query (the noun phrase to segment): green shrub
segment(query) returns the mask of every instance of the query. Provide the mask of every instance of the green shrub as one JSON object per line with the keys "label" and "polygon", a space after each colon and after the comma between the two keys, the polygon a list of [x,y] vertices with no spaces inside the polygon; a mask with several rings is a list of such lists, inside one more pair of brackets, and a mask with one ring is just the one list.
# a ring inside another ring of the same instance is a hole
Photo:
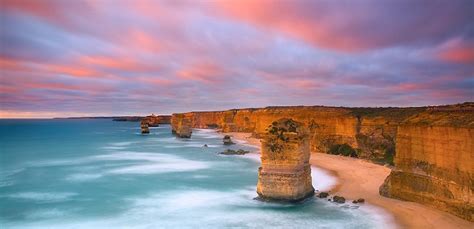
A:
{"label": "green shrub", "polygon": [[385,150],[384,158],[385,162],[389,164],[390,165],[394,166],[394,161],[395,151],[394,147],[391,147]]}
{"label": "green shrub", "polygon": [[346,144],[336,144],[331,146],[328,152],[330,154],[336,155],[340,155],[354,157],[358,157],[356,150],[354,149],[349,145],[345,143]]}

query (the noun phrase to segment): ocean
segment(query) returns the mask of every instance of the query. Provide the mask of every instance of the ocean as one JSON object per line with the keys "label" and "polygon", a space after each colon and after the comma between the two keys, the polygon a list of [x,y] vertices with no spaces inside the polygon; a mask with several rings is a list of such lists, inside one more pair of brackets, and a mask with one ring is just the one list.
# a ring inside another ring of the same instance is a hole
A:
{"label": "ocean", "polygon": [[[59,119],[54,120],[0,120],[0,228],[7,228],[391,228],[391,218],[382,210],[371,205],[336,204],[323,199],[313,198],[301,204],[286,204],[270,203],[253,200],[256,196],[257,170],[259,166],[259,154],[248,154],[244,156],[225,156],[216,154],[228,148],[235,149],[256,150],[244,142],[229,146],[222,145],[222,135],[212,130],[194,129],[192,139],[178,139],[173,136],[169,124],[151,129],[151,134],[144,136],[140,134],[139,122],[115,122],[105,119]],[[313,168],[312,176],[315,189],[324,190],[335,184],[336,179],[321,169]]]}

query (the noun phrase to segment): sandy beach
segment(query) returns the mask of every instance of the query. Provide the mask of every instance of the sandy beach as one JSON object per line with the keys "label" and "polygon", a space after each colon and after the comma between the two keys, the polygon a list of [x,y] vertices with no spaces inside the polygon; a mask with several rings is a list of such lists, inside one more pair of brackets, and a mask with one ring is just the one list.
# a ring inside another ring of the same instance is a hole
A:
{"label": "sandy beach", "polygon": [[[331,195],[337,194],[343,196],[348,199],[353,199],[364,198],[367,203],[380,207],[384,209],[393,216],[395,222],[399,228],[461,228],[474,228],[474,223],[472,223],[445,212],[440,211],[417,203],[392,199],[380,196],[378,192],[380,186],[383,182],[390,172],[390,168],[359,159],[334,155],[316,153],[312,153],[310,161],[312,165],[326,170],[337,177],[338,183],[330,192]],[[245,142],[260,148],[260,142],[257,138],[252,138],[250,133],[234,133],[229,133],[234,139]]]}

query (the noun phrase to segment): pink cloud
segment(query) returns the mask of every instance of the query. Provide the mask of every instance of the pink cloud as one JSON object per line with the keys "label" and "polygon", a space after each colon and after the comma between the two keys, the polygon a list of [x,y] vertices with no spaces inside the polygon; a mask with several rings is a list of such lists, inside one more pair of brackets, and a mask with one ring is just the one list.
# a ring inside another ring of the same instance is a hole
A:
{"label": "pink cloud", "polygon": [[177,72],[177,76],[178,76],[184,79],[198,81],[211,84],[222,80],[223,75],[225,70],[218,65],[214,63],[208,62],[198,62],[185,67]]}
{"label": "pink cloud", "polygon": [[445,61],[458,63],[473,64],[474,64],[474,45],[464,45],[466,46],[462,46],[452,47],[442,51],[438,54],[438,58]]}
{"label": "pink cloud", "polygon": [[161,66],[157,64],[149,64],[138,61],[129,57],[119,56],[112,57],[104,56],[83,56],[79,58],[78,63],[79,64],[84,66],[85,65],[92,67],[102,67],[110,69],[120,70],[134,72],[140,72],[159,71],[161,68]]}
{"label": "pink cloud", "polygon": [[[242,21],[303,40],[318,47],[345,52],[356,52],[401,45],[427,43],[434,42],[441,37],[458,32],[458,28],[468,27],[472,20],[472,8],[464,6],[462,1],[453,2],[427,7],[424,3],[405,1],[374,2],[366,1],[355,4],[349,4],[349,2],[327,1],[306,1],[262,0],[258,1],[248,0],[230,0],[217,2],[219,15]],[[431,26],[425,26],[429,19]]]}

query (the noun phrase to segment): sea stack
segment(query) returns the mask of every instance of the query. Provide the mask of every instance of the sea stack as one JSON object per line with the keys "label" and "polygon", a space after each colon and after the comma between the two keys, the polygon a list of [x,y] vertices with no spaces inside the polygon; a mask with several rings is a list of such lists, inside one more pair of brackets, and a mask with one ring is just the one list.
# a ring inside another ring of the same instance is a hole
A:
{"label": "sea stack", "polygon": [[236,144],[231,140],[231,136],[229,135],[225,135],[223,139],[223,144],[225,145],[229,145]]}
{"label": "sea stack", "polygon": [[190,117],[186,115],[182,114],[173,117],[171,123],[172,121],[172,131],[177,137],[184,138],[190,138],[192,133],[192,121]]}
{"label": "sea stack", "polygon": [[260,198],[264,200],[268,200],[297,202],[306,198],[314,195],[314,189],[312,185],[311,172],[311,168],[309,162],[310,154],[309,137],[307,128],[303,124],[290,119],[284,118],[274,122],[269,126],[265,135],[262,140],[261,165],[259,172],[257,188],[257,192]]}
{"label": "sea stack", "polygon": [[149,127],[158,127],[160,122],[160,118],[159,117],[154,115],[155,114],[151,114],[153,115],[147,116],[143,119],[146,120],[148,124]]}
{"label": "sea stack", "polygon": [[144,134],[148,134],[150,133],[149,129],[148,122],[146,119],[142,119],[141,124],[141,133]]}

